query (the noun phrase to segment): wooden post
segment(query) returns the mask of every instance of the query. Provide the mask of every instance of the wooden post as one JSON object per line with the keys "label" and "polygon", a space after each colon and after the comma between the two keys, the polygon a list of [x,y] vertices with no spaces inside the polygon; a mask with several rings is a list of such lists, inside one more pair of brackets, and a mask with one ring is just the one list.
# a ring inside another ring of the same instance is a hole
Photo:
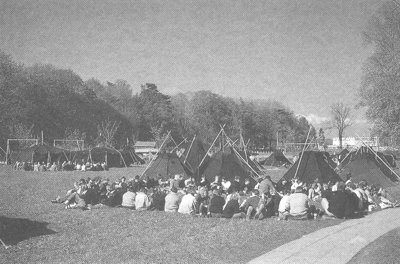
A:
{"label": "wooden post", "polygon": [[9,139],[7,139],[7,143],[6,154],[6,164],[7,166],[9,161],[8,158],[10,152]]}
{"label": "wooden post", "polygon": [[196,137],[196,135],[194,136],[189,148],[186,156],[184,160],[184,164],[186,164],[187,158],[191,150],[191,149]]}
{"label": "wooden post", "polygon": [[[207,152],[206,151],[205,155],[201,161],[198,167],[200,168],[209,152],[219,137],[223,130],[222,127],[221,129],[214,140]],[[223,128],[225,126],[224,124]]]}
{"label": "wooden post", "polygon": [[301,163],[302,159],[305,149],[308,139],[311,129],[311,126],[310,126],[307,136],[305,143],[303,147],[303,149],[299,159],[299,162],[295,172],[294,178],[296,179],[297,177],[298,170]]}
{"label": "wooden post", "polygon": [[43,146],[44,141],[43,130],[41,132],[41,143]]}

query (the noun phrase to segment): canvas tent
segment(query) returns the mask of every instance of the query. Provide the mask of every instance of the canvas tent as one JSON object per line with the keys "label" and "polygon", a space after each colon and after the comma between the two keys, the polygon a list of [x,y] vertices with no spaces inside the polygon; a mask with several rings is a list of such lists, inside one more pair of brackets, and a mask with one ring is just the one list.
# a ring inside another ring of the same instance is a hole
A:
{"label": "canvas tent", "polygon": [[207,163],[209,158],[206,154],[208,149],[201,139],[197,137],[194,137],[192,141],[187,144],[183,153],[180,157],[180,158],[182,162],[190,171],[195,177],[198,177],[199,171],[199,166],[205,156],[205,161],[204,159],[203,163],[206,162]]}
{"label": "canvas tent", "polygon": [[[329,164],[326,157],[327,153],[326,152],[310,151],[305,151],[301,157],[295,163],[283,176],[280,181],[284,179],[289,181],[295,177],[306,183],[311,183],[318,179],[322,183],[341,181],[343,180],[339,176]],[[297,174],[295,173],[297,169]]]}
{"label": "canvas tent", "polygon": [[132,148],[128,148],[128,147],[121,150],[121,154],[123,158],[128,166],[132,164],[142,165],[146,163],[145,162],[138,154],[136,154],[134,149]]}
{"label": "canvas tent", "polygon": [[271,155],[261,162],[262,165],[269,166],[280,167],[286,165],[284,166],[288,166],[292,164],[289,160],[283,153],[283,152],[279,150],[275,150]]}
{"label": "canvas tent", "polygon": [[[370,184],[379,185],[383,187],[388,187],[396,185],[397,177],[388,167],[387,161],[384,158],[383,154],[376,153],[365,147],[363,147],[353,152],[346,158],[345,163],[340,166],[342,178],[345,178],[347,174],[351,173],[352,181],[358,182],[362,180],[366,181]],[[376,156],[379,155],[380,159]]]}
{"label": "canvas tent", "polygon": [[148,178],[157,180],[160,179],[166,180],[175,175],[176,174],[183,174],[186,178],[192,174],[181,161],[178,156],[174,153],[169,153],[163,152],[165,153],[159,153],[146,170],[142,173],[142,178]]}
{"label": "canvas tent", "polygon": [[11,151],[10,155],[10,159],[11,163],[20,162],[42,162],[46,163],[49,162],[51,163],[61,161],[59,162],[67,161],[68,151],[54,147],[44,144],[38,144],[27,148],[16,150]]}
{"label": "canvas tent", "polygon": [[201,166],[200,171],[206,178],[210,182],[214,181],[216,175],[227,178],[231,181],[233,181],[235,176],[239,176],[241,180],[239,181],[244,182],[244,178],[249,178],[255,180],[250,176],[254,173],[245,162],[235,152],[233,148],[227,148],[229,149],[219,151],[212,155],[208,161]]}

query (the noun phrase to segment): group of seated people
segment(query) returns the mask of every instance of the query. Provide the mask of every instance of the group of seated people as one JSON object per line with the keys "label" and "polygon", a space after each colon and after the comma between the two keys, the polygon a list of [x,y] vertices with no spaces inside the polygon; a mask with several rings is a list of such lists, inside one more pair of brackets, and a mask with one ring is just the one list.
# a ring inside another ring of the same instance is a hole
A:
{"label": "group of seated people", "polygon": [[64,197],[57,197],[52,203],[64,203],[67,209],[76,208],[85,210],[103,206],[127,208],[140,211],[147,210],[155,210],[208,217],[223,218],[237,218],[256,219],[260,220],[271,217],[278,217],[278,220],[322,218],[350,218],[357,214],[380,208],[398,207],[398,203],[391,198],[384,189],[373,186],[368,186],[365,180],[356,184],[351,181],[321,184],[317,180],[311,184],[305,184],[295,178],[290,182],[283,180],[277,184],[273,183],[269,176],[262,177],[254,185],[248,177],[243,183],[237,175],[232,182],[227,178],[216,176],[214,181],[210,183],[203,175],[198,182],[193,178],[184,180],[182,175],[176,175],[167,181],[155,180],[148,177],[146,181],[137,176],[129,181],[124,177],[114,182],[98,177],[91,179],[82,179],[74,184],[74,188],[68,191]]}
{"label": "group of seated people", "polygon": [[75,170],[80,171],[101,171],[108,170],[108,165],[107,167],[106,162],[96,163],[85,162],[84,159],[80,162],[65,161],[61,163],[60,161],[51,163],[49,161],[47,164],[44,162],[34,162],[33,164],[30,162],[16,162],[13,167],[15,170],[34,171],[44,172],[45,171],[50,171],[54,172],[59,171],[71,171]]}

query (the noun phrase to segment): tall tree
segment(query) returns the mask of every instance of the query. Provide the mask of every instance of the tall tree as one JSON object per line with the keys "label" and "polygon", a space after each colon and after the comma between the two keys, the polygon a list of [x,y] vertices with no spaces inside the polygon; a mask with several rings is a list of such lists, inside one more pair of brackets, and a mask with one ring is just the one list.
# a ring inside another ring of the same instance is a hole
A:
{"label": "tall tree", "polygon": [[342,147],[342,141],[344,130],[348,127],[352,125],[351,116],[351,107],[347,106],[342,103],[336,103],[331,106],[332,122],[332,126],[338,130],[338,134],[340,146],[341,149]]}
{"label": "tall tree", "polygon": [[363,66],[363,75],[360,90],[360,105],[366,107],[366,113],[367,117],[375,126],[373,130],[378,136],[394,137],[400,139],[400,44],[400,5],[398,1],[387,1],[381,6],[370,20],[366,29],[363,33],[367,44],[373,47],[374,51],[372,55],[366,60]]}

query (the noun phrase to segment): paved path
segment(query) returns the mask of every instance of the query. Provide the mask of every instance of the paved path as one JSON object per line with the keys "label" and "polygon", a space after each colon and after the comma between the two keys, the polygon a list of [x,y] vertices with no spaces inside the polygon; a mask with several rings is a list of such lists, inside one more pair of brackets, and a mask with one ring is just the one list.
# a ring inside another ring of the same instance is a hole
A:
{"label": "paved path", "polygon": [[346,263],[358,252],[364,247],[382,235],[395,228],[400,227],[400,208],[388,209],[372,214],[360,219],[348,220],[338,225],[325,228],[304,236],[301,238],[288,243],[273,250],[249,262],[250,264],[267,263],[328,263],[337,264]]}

